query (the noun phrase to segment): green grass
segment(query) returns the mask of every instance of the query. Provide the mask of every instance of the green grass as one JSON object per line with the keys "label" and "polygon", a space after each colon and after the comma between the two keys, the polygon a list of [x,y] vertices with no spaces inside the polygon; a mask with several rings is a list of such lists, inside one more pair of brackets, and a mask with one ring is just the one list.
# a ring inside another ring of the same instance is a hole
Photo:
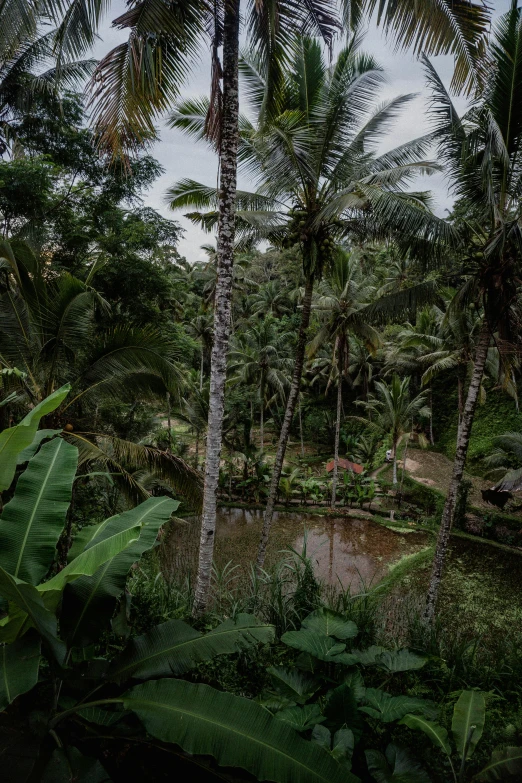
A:
{"label": "green grass", "polygon": [[[485,404],[477,406],[471,437],[467,463],[467,471],[475,475],[485,476],[486,470],[483,461],[484,457],[491,453],[493,439],[498,436],[508,431],[522,431],[522,413],[517,413],[515,401],[505,393],[500,390],[488,390]],[[450,392],[449,399],[444,399],[441,394],[439,400],[435,399],[434,408],[436,427],[436,448],[452,460],[455,456],[458,418],[457,407]]]}

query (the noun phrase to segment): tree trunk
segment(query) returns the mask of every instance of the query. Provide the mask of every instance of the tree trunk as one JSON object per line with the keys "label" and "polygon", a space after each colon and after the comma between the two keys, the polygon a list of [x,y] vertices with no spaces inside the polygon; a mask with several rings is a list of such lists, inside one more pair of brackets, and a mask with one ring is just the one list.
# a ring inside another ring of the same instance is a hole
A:
{"label": "tree trunk", "polygon": [[490,330],[488,324],[484,321],[477,346],[473,370],[466,401],[458,434],[457,445],[452,477],[442,516],[425,608],[425,621],[430,624],[434,619],[438,594],[442,576],[457,496],[464,470],[474,416],[477,404],[490,341]]}
{"label": "tree trunk", "polygon": [[459,414],[458,419],[458,429],[457,434],[459,434],[463,416],[464,410],[464,379],[462,376],[460,366],[457,371],[458,373],[458,410]]}
{"label": "tree trunk", "polygon": [[195,456],[194,460],[196,469],[199,469],[199,441],[200,435],[199,430],[196,431],[195,452]]}
{"label": "tree trunk", "polygon": [[336,501],[336,492],[338,475],[339,455],[340,428],[342,399],[342,383],[343,369],[344,347],[341,340],[338,345],[339,354],[338,367],[339,376],[338,378],[337,401],[335,437],[334,454],[334,464],[332,482],[331,507],[335,509]]}
{"label": "tree trunk", "polygon": [[167,439],[168,449],[172,451],[172,435],[171,431],[172,427],[171,420],[171,411],[170,396],[170,392],[167,391],[166,395],[167,407],[167,421],[168,435]]}
{"label": "tree trunk", "polygon": [[203,388],[203,384],[204,362],[204,349],[202,344],[201,352],[200,373],[200,380],[199,389],[200,393],[202,392]]}
{"label": "tree trunk", "polygon": [[396,486],[398,482],[397,469],[397,452],[395,447],[393,457],[393,477],[392,482],[394,486]]}
{"label": "tree trunk", "polygon": [[264,371],[262,371],[260,387],[260,451],[262,455],[264,451],[264,408],[265,392]]}
{"label": "tree trunk", "polygon": [[300,433],[301,453],[301,457],[304,458],[305,454],[304,448],[303,431],[302,423],[301,408],[301,396],[299,393],[298,400],[298,404],[299,426]]}
{"label": "tree trunk", "polygon": [[[401,474],[401,479],[398,500],[398,507],[400,508],[402,503],[403,487],[405,472],[406,468],[407,454],[410,436],[408,434],[405,447],[403,454],[403,464]],[[412,427],[413,429],[413,422]]]}
{"label": "tree trunk", "polygon": [[301,321],[296,352],[294,370],[278,444],[265,512],[256,565],[258,571],[263,568],[273,512],[277,494],[292,420],[300,391],[301,378],[303,368],[308,329],[310,318],[314,280],[311,275],[306,282]]}
{"label": "tree trunk", "polygon": [[433,425],[433,401],[432,388],[430,384],[429,393],[430,415],[429,429],[430,441],[431,446],[435,445],[434,444]]}
{"label": "tree trunk", "polygon": [[207,435],[203,503],[198,570],[193,609],[193,613],[196,617],[206,610],[209,596],[216,521],[216,500],[219,477],[227,356],[231,319],[231,303],[234,251],[235,223],[234,219],[237,178],[237,158],[239,105],[238,82],[239,38],[239,0],[229,0],[225,5],[223,36],[223,110],[221,134],[220,166],[219,220],[217,246],[218,263],[214,318],[214,335],[211,359],[208,429]]}

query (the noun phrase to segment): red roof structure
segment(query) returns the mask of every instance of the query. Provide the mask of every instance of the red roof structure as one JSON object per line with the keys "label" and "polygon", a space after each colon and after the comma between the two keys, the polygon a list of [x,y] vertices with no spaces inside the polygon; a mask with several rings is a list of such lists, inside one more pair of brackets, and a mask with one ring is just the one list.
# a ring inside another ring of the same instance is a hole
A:
{"label": "red roof structure", "polygon": [[[344,470],[352,472],[356,474],[361,474],[364,469],[362,465],[354,463],[345,459],[340,458],[338,461],[338,466]],[[334,460],[332,460],[326,464],[326,469],[329,474],[334,468]]]}

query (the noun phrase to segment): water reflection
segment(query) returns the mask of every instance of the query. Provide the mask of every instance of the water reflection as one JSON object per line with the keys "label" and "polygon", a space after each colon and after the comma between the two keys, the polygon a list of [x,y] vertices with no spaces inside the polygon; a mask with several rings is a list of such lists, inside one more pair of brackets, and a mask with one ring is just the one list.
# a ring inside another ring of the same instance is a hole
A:
{"label": "water reflection", "polygon": [[[427,539],[424,534],[417,533],[401,534],[388,529],[368,519],[358,519],[350,517],[326,517],[310,514],[276,512],[273,518],[269,554],[272,561],[283,549],[291,547],[301,553],[306,540],[306,550],[313,563],[315,573],[322,581],[346,587],[351,585],[354,590],[376,583],[387,573],[389,564],[397,561],[404,555],[418,551],[426,545]],[[219,510],[216,537],[216,559],[222,562],[231,560],[237,563],[251,562],[255,557],[258,539],[262,523],[262,511],[224,508]]]}

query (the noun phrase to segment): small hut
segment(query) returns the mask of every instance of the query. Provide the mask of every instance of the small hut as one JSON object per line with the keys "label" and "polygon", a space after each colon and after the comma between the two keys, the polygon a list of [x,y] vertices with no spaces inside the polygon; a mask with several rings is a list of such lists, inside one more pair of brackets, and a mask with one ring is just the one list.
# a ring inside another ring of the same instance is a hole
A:
{"label": "small hut", "polygon": [[[361,474],[364,469],[362,465],[355,463],[343,458],[339,458],[338,463],[338,468],[346,471],[351,472],[355,474]],[[334,459],[327,463],[326,468],[328,473],[332,472],[334,468]]]}

